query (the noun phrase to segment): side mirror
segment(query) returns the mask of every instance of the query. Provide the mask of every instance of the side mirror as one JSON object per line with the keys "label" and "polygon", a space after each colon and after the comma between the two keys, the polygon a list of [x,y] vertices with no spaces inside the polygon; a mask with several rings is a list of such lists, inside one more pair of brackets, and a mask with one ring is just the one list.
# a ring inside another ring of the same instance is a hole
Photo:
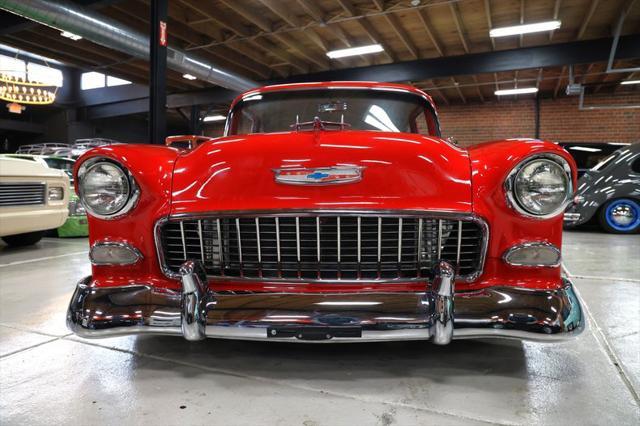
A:
{"label": "side mirror", "polygon": [[452,136],[450,136],[446,138],[446,141],[454,145],[459,145],[459,141],[454,137]]}

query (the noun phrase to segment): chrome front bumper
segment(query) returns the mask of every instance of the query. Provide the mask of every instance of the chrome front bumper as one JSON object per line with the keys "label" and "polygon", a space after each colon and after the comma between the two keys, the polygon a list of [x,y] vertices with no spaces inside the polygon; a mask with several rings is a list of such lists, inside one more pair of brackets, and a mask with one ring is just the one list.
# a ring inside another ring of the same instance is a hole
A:
{"label": "chrome front bumper", "polygon": [[160,289],[147,284],[100,288],[91,286],[91,276],[79,282],[70,304],[67,317],[68,328],[80,337],[93,338],[138,334],[180,335],[189,340],[199,340],[206,337],[232,339],[307,342],[360,342],[406,340],[429,340],[437,344],[446,344],[455,339],[496,337],[540,341],[559,341],[579,335],[586,325],[581,305],[571,283],[566,279],[558,290],[535,290],[502,286],[454,293],[453,269],[444,261],[435,268],[432,283],[426,283],[424,292],[302,293],[244,293],[214,292],[207,290],[205,274],[198,263],[186,262],[181,269],[183,292]]}

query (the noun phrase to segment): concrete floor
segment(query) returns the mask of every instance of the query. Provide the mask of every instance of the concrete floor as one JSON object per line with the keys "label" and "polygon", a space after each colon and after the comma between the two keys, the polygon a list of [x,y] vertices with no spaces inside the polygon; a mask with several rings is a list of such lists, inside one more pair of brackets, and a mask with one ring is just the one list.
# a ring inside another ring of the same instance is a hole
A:
{"label": "concrete floor", "polygon": [[220,424],[336,425],[488,424],[609,425],[640,424],[640,236],[616,236],[593,232],[567,232],[565,239],[565,266],[584,299],[591,326],[578,340],[556,345],[497,341],[457,341],[444,348],[419,342],[385,344],[309,345],[210,340],[191,344],[179,338],[154,336],[85,340],[70,335],[63,322],[67,305],[77,279],[89,273],[86,239],[44,239],[37,247],[15,250],[0,247],[0,425],[115,424]]}

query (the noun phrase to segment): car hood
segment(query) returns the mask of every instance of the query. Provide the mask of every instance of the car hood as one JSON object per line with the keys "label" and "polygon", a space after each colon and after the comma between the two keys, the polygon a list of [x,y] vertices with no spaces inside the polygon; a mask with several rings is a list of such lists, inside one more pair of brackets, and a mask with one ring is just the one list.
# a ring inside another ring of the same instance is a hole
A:
{"label": "car hood", "polygon": [[[181,156],[175,166],[172,187],[172,214],[214,211],[294,209],[424,209],[446,211],[471,212],[471,189],[470,166],[467,151],[438,138],[413,134],[360,131],[306,131],[247,135],[219,138],[203,144],[196,149]],[[274,169],[331,167],[343,165],[362,167],[362,179],[358,182],[330,185],[292,185],[275,182]]]}
{"label": "car hood", "polygon": [[52,169],[35,161],[8,157],[0,157],[0,177],[23,177],[28,178],[32,177],[43,178],[62,178],[65,174],[61,171],[56,169]]}

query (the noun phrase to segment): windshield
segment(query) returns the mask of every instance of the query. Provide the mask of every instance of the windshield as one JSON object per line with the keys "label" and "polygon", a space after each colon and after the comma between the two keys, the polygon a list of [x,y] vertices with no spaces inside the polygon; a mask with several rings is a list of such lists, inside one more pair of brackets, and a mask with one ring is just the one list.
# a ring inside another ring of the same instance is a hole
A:
{"label": "windshield", "polygon": [[44,160],[50,168],[62,170],[70,177],[72,177],[72,174],[74,165],[74,161],[66,159],[60,158],[45,158]]}
{"label": "windshield", "polygon": [[296,124],[311,122],[317,117],[324,122],[345,123],[347,129],[375,131],[417,133],[428,135],[440,136],[437,118],[430,104],[424,99],[416,94],[370,89],[316,89],[314,90],[286,91],[260,94],[246,97],[235,106],[232,112],[229,125],[229,134],[267,133],[289,131],[296,128]]}
{"label": "windshield", "polygon": [[611,162],[618,154],[618,152],[614,152],[602,160],[592,168],[591,167],[590,171],[595,172],[602,170],[605,166]]}

